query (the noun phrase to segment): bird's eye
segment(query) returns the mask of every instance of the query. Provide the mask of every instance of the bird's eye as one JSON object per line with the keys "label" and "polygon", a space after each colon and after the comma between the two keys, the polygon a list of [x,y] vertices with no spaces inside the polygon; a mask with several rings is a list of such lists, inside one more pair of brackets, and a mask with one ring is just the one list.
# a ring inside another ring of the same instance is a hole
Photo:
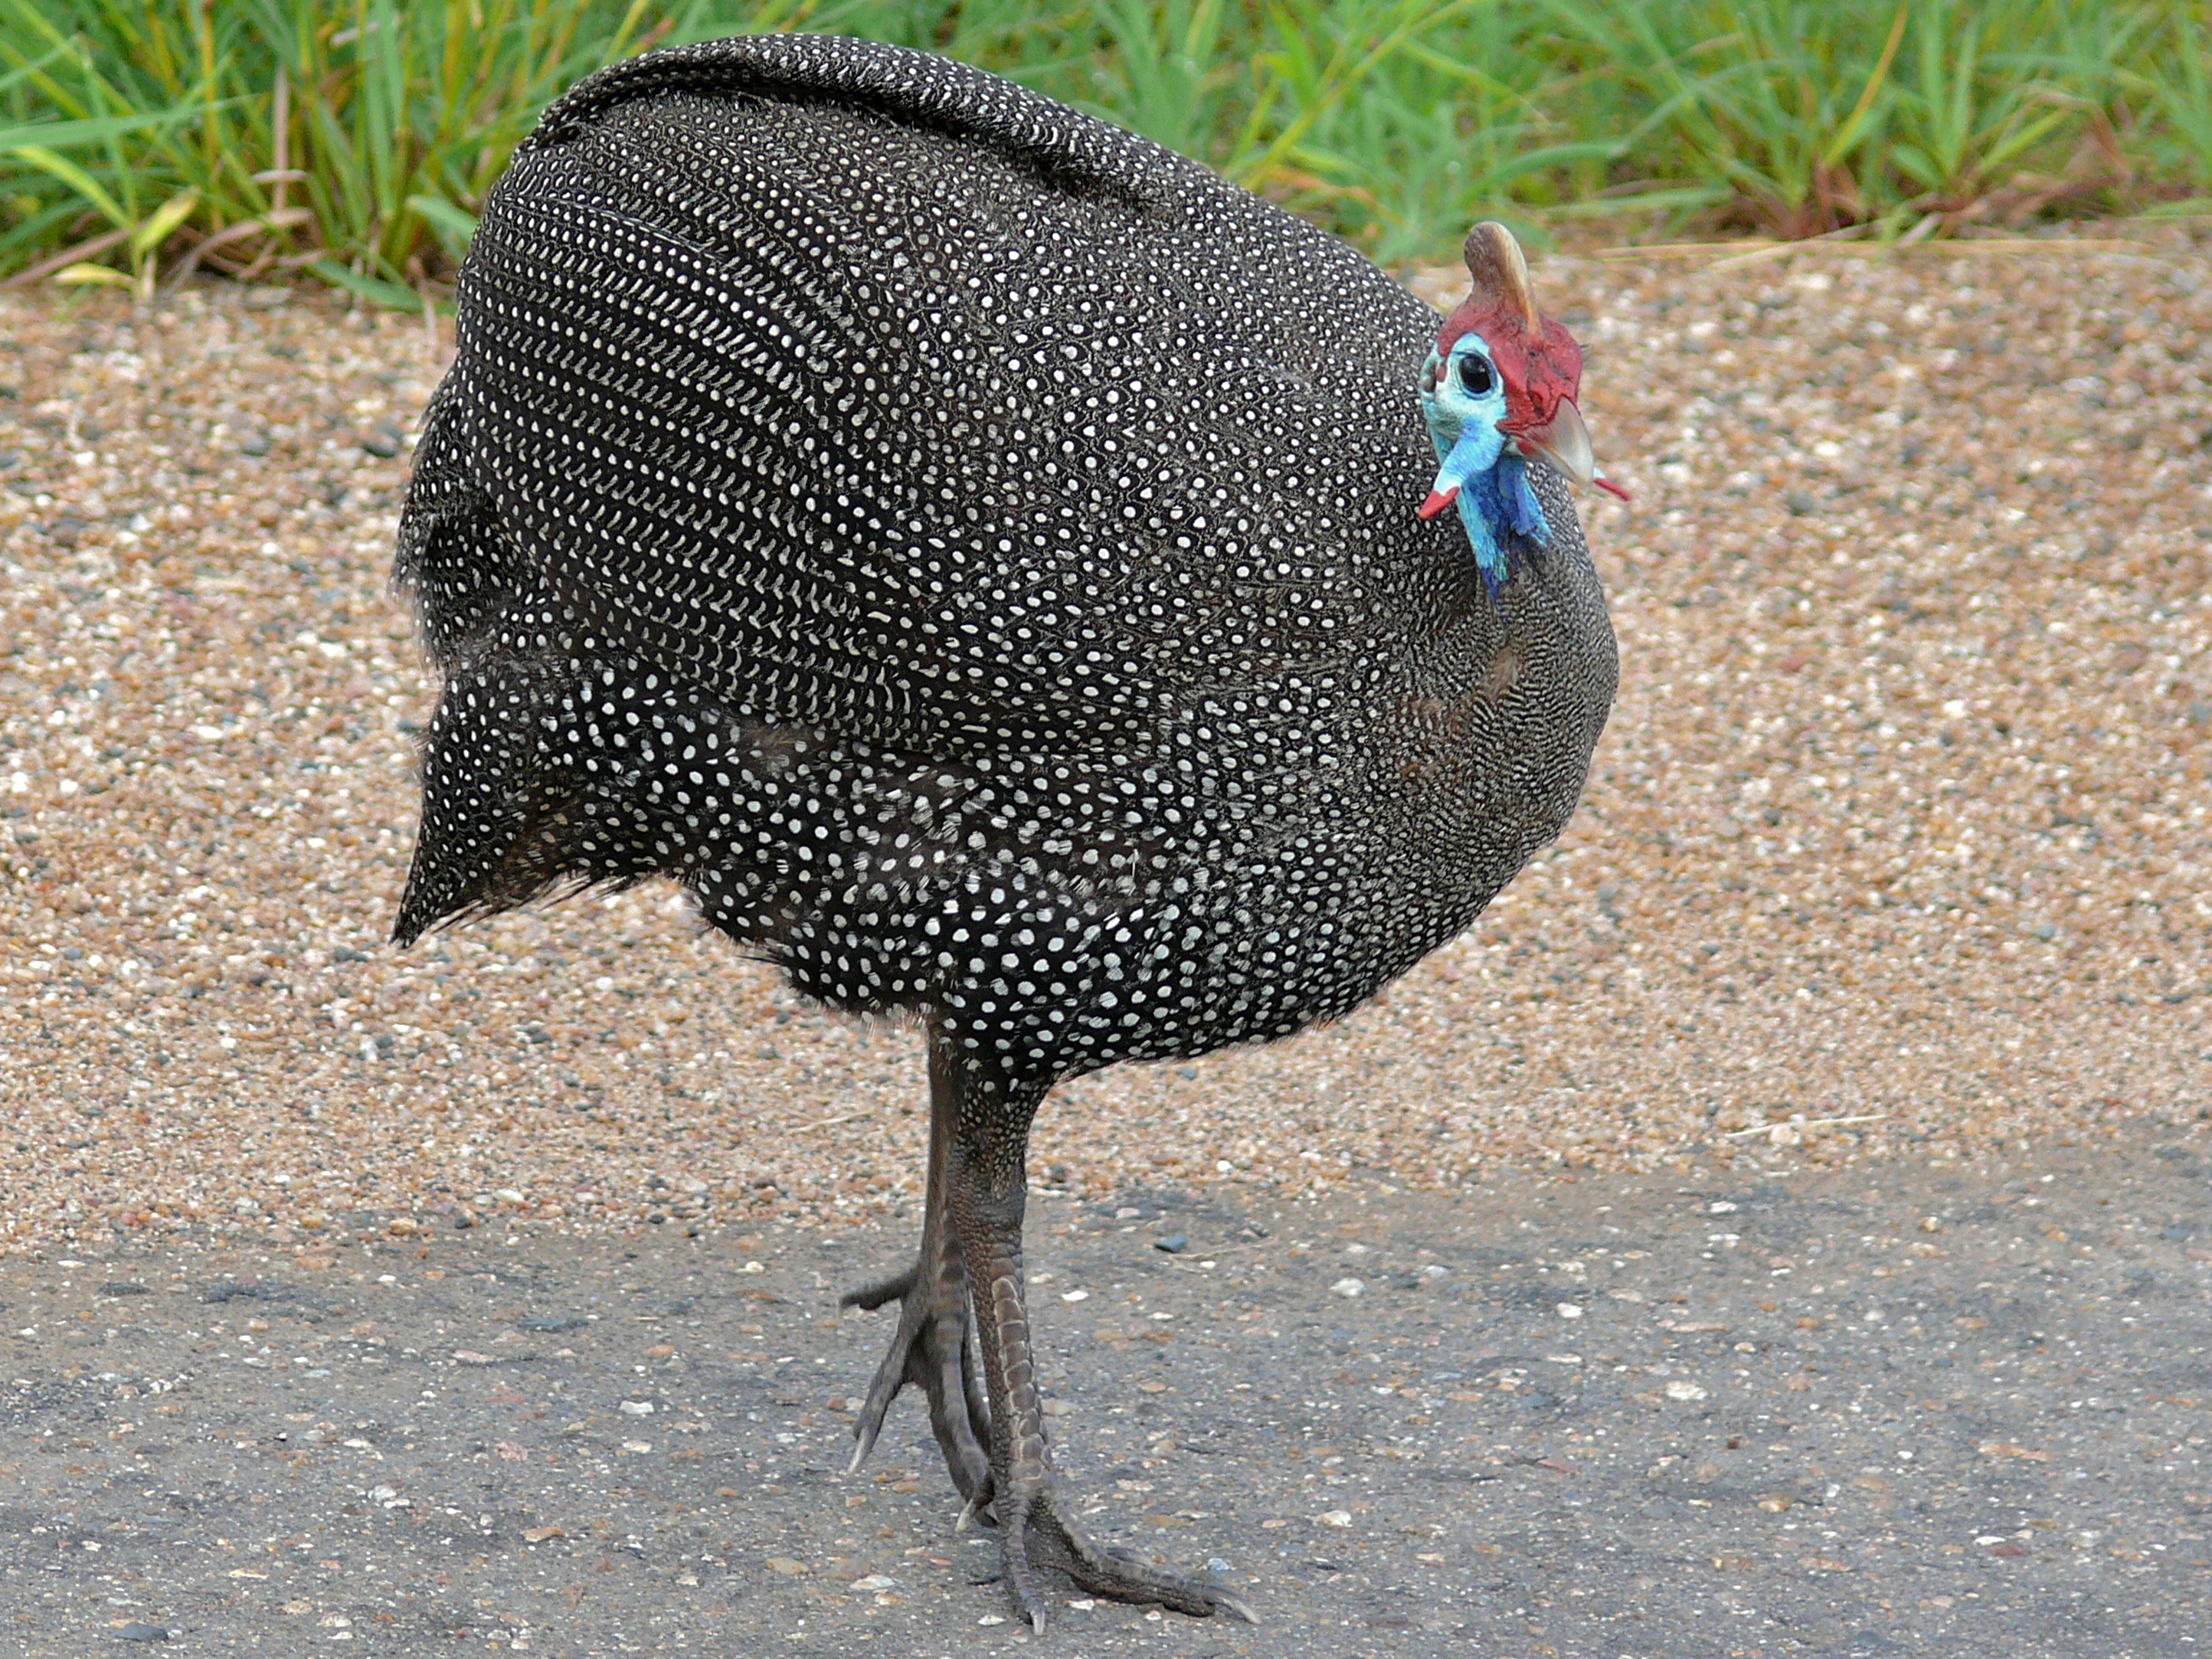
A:
{"label": "bird's eye", "polygon": [[1488,393],[1495,384],[1494,372],[1490,362],[1479,356],[1470,355],[1462,360],[1459,374],[1462,387],[1470,394],[1480,396]]}

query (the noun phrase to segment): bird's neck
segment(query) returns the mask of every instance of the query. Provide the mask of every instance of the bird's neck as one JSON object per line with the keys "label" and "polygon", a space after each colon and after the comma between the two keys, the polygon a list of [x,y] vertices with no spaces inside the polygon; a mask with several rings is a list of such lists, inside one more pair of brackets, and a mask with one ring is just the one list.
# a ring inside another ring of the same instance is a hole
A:
{"label": "bird's neck", "polygon": [[1468,478],[1455,503],[1486,583],[1495,594],[1510,577],[1509,548],[1514,538],[1548,544],[1549,526],[1528,483],[1526,461],[1508,452],[1491,468]]}

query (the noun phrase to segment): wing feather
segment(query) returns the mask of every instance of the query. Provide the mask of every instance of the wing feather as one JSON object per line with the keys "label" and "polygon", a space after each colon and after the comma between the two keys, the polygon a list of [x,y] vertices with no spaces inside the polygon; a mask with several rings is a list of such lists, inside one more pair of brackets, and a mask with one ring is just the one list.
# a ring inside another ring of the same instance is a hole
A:
{"label": "wing feather", "polygon": [[[433,643],[456,653],[501,583],[568,631],[685,677],[743,716],[793,722],[920,754],[1127,752],[1244,690],[1325,685],[1402,623],[1426,534],[1400,523],[1425,483],[1427,449],[1412,389],[1432,318],[1351,251],[1159,148],[944,59],[846,42],[787,37],[651,57],[592,78],[556,106],[492,196],[462,281],[459,363],[434,410],[436,467],[420,471],[403,526],[401,571],[421,585]],[[496,575],[460,569],[471,544]]]}

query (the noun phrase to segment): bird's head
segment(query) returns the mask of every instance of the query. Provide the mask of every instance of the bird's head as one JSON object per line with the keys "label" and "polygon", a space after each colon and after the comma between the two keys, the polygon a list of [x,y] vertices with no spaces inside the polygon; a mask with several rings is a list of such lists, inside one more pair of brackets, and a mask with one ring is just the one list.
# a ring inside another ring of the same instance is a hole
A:
{"label": "bird's head", "polygon": [[1563,325],[1542,316],[1535,304],[1525,260],[1515,239],[1503,225],[1487,221],[1473,228],[1463,247],[1473,290],[1445,321],[1422,373],[1420,401],[1441,465],[1419,517],[1431,519],[1456,501],[1486,579],[1495,592],[1507,577],[1506,550],[1513,535],[1547,543],[1551,527],[1526,478],[1526,464],[1540,460],[1575,483],[1601,487],[1626,499],[1625,492],[1599,473],[1576,400],[1581,374],[1581,349]]}

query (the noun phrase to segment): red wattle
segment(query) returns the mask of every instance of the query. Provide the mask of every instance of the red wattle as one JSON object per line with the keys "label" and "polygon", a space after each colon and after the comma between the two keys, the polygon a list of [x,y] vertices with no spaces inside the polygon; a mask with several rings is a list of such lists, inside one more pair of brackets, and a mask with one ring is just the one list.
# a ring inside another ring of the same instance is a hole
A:
{"label": "red wattle", "polygon": [[1431,520],[1441,513],[1455,500],[1459,489],[1455,487],[1448,492],[1431,492],[1418,510],[1417,516],[1423,520]]}
{"label": "red wattle", "polygon": [[1631,494],[1623,487],[1607,478],[1601,477],[1592,480],[1597,487],[1613,495],[1626,503],[1633,501]]}

